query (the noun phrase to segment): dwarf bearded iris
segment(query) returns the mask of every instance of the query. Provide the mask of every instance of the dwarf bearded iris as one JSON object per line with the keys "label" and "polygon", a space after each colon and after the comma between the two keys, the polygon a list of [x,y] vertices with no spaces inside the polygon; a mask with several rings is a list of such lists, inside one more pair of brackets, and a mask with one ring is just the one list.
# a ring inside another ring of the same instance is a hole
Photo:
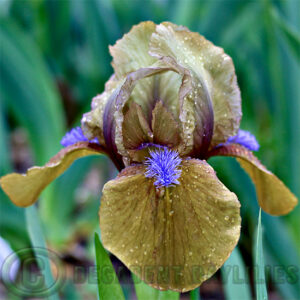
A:
{"label": "dwarf bearded iris", "polygon": [[239,129],[241,116],[241,99],[234,68],[231,58],[202,36],[187,29],[167,22],[157,25],[151,22],[144,22],[136,26],[110,49],[113,60],[114,75],[106,83],[104,92],[92,100],[91,111],[83,115],[80,128],[70,131],[61,142],[65,147],[43,167],[33,167],[24,175],[10,174],[1,178],[2,188],[16,205],[25,207],[34,203],[45,186],[66,170],[75,159],[88,155],[105,154],[110,157],[120,172],[117,178],[105,184],[100,208],[100,221],[101,235],[104,246],[142,279],[156,288],[184,291],[193,289],[215,273],[227,259],[239,240],[241,223],[239,202],[235,194],[227,189],[217,177],[214,170],[207,162],[210,157],[218,155],[235,157],[250,176],[255,184],[259,203],[262,209],[272,215],[282,215],[291,211],[297,203],[297,199],[279,179],[265,168],[253,154],[259,147],[255,137],[248,132]]}

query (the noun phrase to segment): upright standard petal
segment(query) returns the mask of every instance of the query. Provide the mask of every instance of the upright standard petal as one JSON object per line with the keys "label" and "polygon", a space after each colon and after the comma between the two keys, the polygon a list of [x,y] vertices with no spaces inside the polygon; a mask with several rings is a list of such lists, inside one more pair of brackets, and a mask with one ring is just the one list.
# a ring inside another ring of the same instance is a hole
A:
{"label": "upright standard petal", "polygon": [[229,156],[236,157],[237,160],[249,175],[255,185],[258,201],[261,208],[266,212],[272,215],[278,216],[287,214],[297,205],[298,201],[294,194],[287,188],[281,180],[272,173],[266,169],[254,155],[251,151],[240,145],[236,144],[229,144],[214,148],[209,154],[209,157],[214,156]]}
{"label": "upright standard petal", "polygon": [[[113,153],[116,159],[114,160],[120,167],[122,164],[122,158],[129,158],[130,154],[126,148],[123,134],[124,114],[130,105],[130,97],[138,82],[151,76],[162,74],[171,71],[182,75],[182,81],[179,93],[179,101],[182,113],[180,123],[181,128],[178,130],[182,134],[181,141],[183,145],[180,147],[181,151],[179,151],[181,155],[190,151],[193,145],[193,139],[192,134],[194,130],[193,107],[189,105],[192,100],[189,95],[193,90],[193,83],[192,78],[187,70],[177,65],[175,61],[171,59],[164,59],[166,60],[159,61],[153,65],[146,68],[142,68],[127,75],[125,79],[110,96],[105,106],[103,114],[103,119],[105,119],[105,123],[103,125],[103,134],[106,147],[109,152]],[[213,123],[208,121],[209,122],[204,122],[209,125]],[[202,119],[206,121],[207,121],[207,117]],[[176,144],[177,137],[173,143]]]}
{"label": "upright standard petal", "polygon": [[198,33],[190,32],[187,28],[166,22],[161,24],[156,27],[156,31],[151,35],[150,50],[150,54],[158,58],[169,56],[176,60],[177,63],[192,71],[199,80],[202,86],[202,96],[196,101],[203,102],[208,95],[210,97],[213,105],[214,115],[214,132],[211,144],[213,146],[217,145],[226,141],[230,136],[234,136],[238,130],[241,117],[241,99],[234,68],[231,58],[224,53],[223,49],[215,46]]}
{"label": "upright standard petal", "polygon": [[163,189],[155,189],[154,180],[145,176],[146,167],[142,165],[131,166],[124,169],[116,179],[108,182],[104,187],[100,210],[100,223],[102,240],[105,247],[120,259],[133,272],[149,284],[159,289],[164,290],[170,289],[183,292],[195,288],[215,273],[227,259],[237,243],[240,235],[240,218],[239,209],[240,205],[234,193],[230,192],[217,178],[213,169],[204,161],[192,159],[183,161],[180,166],[181,173],[176,186]]}
{"label": "upright standard petal", "polygon": [[178,148],[181,155],[202,158],[205,156],[211,142],[213,131],[214,118],[211,100],[206,88],[201,84],[199,77],[195,76],[192,70],[182,67],[176,60],[171,57],[160,57],[160,64],[168,66],[178,73],[182,75],[182,80],[179,92],[179,125],[182,144]]}
{"label": "upright standard petal", "polygon": [[122,128],[122,133],[124,142],[124,146],[126,149],[133,150],[138,149],[141,145],[145,143],[149,143],[153,142],[153,134],[145,117],[140,106],[135,103],[131,103],[128,110],[124,116],[124,120]]}
{"label": "upright standard petal", "polygon": [[122,157],[127,158],[129,157],[129,153],[125,147],[125,143],[123,133],[124,114],[128,108],[126,106],[128,103],[133,90],[135,87],[138,81],[145,79],[150,76],[151,76],[172,70],[169,66],[163,66],[156,64],[149,67],[140,69],[127,75],[123,81],[110,96],[105,106],[103,114],[103,118],[105,121],[103,124],[103,134],[106,146],[109,152],[113,153],[114,160],[116,164],[121,167],[118,169],[122,169],[122,163],[123,165]]}
{"label": "upright standard petal", "polygon": [[142,68],[148,67],[154,63],[155,59],[148,54],[149,48],[149,41],[152,34],[155,30],[156,25],[150,21],[146,21],[148,22],[143,22],[135,26],[133,26],[129,33],[125,34],[121,39],[117,41],[115,45],[109,47],[110,54],[112,55],[113,59],[112,65],[114,69],[116,76],[120,79],[124,77],[130,73]]}
{"label": "upright standard petal", "polygon": [[105,145],[105,141],[103,133],[103,121],[104,109],[107,102],[110,97],[116,89],[122,82],[117,80],[113,74],[110,79],[106,83],[104,92],[98,95],[93,98],[91,106],[92,110],[89,112],[84,114],[82,118],[81,122],[83,133],[88,139],[92,139],[97,138],[100,144],[104,146]]}
{"label": "upright standard petal", "polygon": [[152,113],[152,121],[153,139],[153,143],[167,146],[171,148],[178,146],[180,139],[180,129],[179,125],[171,113],[170,113],[160,100],[156,105]]}
{"label": "upright standard petal", "polygon": [[[113,59],[112,65],[119,80],[123,78],[132,72],[136,71],[141,68],[145,68],[150,66],[156,62],[156,59],[149,55],[149,44],[151,35],[155,30],[156,26],[153,22],[147,21],[134,26],[129,33],[125,34],[121,39],[117,41],[115,45],[109,48]],[[139,80],[136,84],[135,88],[132,92],[131,98],[130,100],[140,105],[148,121],[151,121],[151,113],[157,101],[162,101],[174,116],[175,118],[178,117],[179,106],[178,99],[178,93],[181,83],[181,76],[178,74],[170,71],[163,74],[153,75],[152,77]]]}
{"label": "upright standard petal", "polygon": [[55,156],[43,167],[33,167],[28,170],[26,174],[21,174],[15,173],[9,174],[0,178],[0,184],[5,193],[6,193],[14,204],[18,206],[25,207],[31,205],[36,202],[40,194],[45,187],[64,172],[75,160],[88,155],[95,155],[104,153],[103,148],[96,144],[92,144],[87,142],[80,142],[63,149]]}

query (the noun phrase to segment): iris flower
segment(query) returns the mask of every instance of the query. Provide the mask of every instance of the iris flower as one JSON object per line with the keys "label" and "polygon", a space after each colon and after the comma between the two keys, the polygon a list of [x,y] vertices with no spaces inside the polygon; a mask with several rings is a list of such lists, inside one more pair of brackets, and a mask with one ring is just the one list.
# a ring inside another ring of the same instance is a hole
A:
{"label": "iris flower", "polygon": [[215,273],[224,263],[235,247],[239,239],[241,226],[240,205],[236,195],[223,184],[207,161],[211,156],[234,156],[254,182],[260,207],[267,213],[277,216],[289,213],[297,203],[297,199],[279,179],[262,165],[252,152],[258,150],[259,146],[254,136],[240,129],[241,111],[241,99],[233,62],[229,56],[202,36],[187,29],[167,22],[157,25],[151,22],[144,22],[136,26],[113,46],[109,48],[113,61],[114,74],[107,82],[103,93],[93,98],[90,112],[83,115],[80,127],[74,129],[63,138],[62,143],[65,147],[43,167],[33,167],[24,175],[14,173],[1,177],[2,188],[16,205],[25,207],[34,203],[43,189],[70,166],[74,160],[87,155],[102,154],[108,155],[120,172],[118,176],[104,185],[100,208],[100,224],[102,241],[107,250],[114,254],[133,272],[153,287],[163,290],[187,291],[195,288]]}

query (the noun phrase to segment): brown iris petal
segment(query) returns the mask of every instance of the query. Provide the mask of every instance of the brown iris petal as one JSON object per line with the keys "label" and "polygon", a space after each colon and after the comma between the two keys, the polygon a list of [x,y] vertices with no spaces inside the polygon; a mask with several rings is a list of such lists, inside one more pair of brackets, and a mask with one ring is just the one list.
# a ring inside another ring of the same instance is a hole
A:
{"label": "brown iris petal", "polygon": [[36,202],[40,194],[45,187],[64,172],[75,160],[88,155],[98,155],[106,152],[104,149],[98,145],[86,142],[80,142],[63,149],[55,156],[43,167],[33,167],[28,170],[26,174],[19,174],[15,173],[9,174],[0,178],[0,184],[4,191],[15,205],[23,207],[31,205]]}
{"label": "brown iris petal", "polygon": [[287,188],[281,180],[263,166],[259,160],[255,157],[251,151],[240,145],[235,144],[221,146],[214,149],[209,153],[209,157],[214,156],[232,156],[237,158],[237,160],[249,175],[255,185],[259,204],[262,209],[269,214],[277,216],[287,214],[297,205],[298,201],[294,194]]}
{"label": "brown iris petal", "polygon": [[162,191],[155,188],[153,184],[153,180],[145,177],[145,167],[141,165],[126,167],[116,179],[108,182],[104,187],[100,210],[100,223],[102,240],[105,247],[125,263],[128,268],[149,284],[163,290],[170,289],[178,291],[188,291],[198,286],[205,280],[214,274],[229,256],[238,241],[240,233],[240,221],[239,209],[240,205],[234,193],[230,192],[217,178],[213,169],[204,161],[192,159],[183,161],[181,166],[182,172],[180,179],[180,184]]}

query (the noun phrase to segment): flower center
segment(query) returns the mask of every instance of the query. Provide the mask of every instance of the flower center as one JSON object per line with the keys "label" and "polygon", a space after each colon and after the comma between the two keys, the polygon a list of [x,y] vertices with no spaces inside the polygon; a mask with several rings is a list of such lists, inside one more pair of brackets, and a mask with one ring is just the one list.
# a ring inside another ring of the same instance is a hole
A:
{"label": "flower center", "polygon": [[148,178],[154,178],[157,180],[154,182],[154,186],[163,187],[173,186],[175,184],[179,184],[178,178],[181,176],[181,170],[178,168],[181,162],[182,161],[177,152],[166,148],[157,150],[149,151],[150,157],[146,158],[145,165],[147,166],[147,170],[144,175]]}

